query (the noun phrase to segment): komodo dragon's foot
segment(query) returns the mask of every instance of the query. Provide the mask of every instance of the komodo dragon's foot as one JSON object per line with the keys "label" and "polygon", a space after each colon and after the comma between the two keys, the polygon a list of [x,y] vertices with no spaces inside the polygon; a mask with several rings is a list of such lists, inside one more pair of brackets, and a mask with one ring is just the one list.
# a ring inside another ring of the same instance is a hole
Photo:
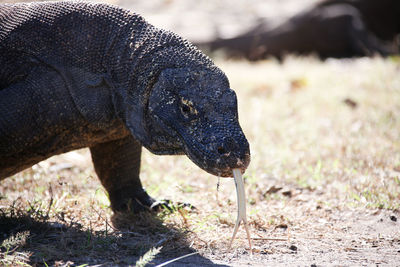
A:
{"label": "komodo dragon's foot", "polygon": [[122,230],[130,230],[134,229],[138,227],[147,227],[150,225],[162,226],[162,221],[158,216],[152,216],[155,214],[153,212],[165,211],[169,212],[173,212],[185,207],[188,207],[192,209],[196,208],[186,203],[174,203],[167,200],[157,201],[152,198],[144,191],[142,193],[137,195],[133,200],[131,199],[121,205],[117,206],[112,202],[112,206],[114,213],[111,219],[112,224],[115,229]]}
{"label": "komodo dragon's foot", "polygon": [[125,189],[110,193],[111,208],[114,212],[131,213],[138,213],[146,211],[155,212],[164,211],[168,211],[172,212],[177,210],[183,208],[187,207],[191,209],[196,209],[191,204],[179,202],[175,203],[169,200],[156,200],[149,195],[147,193],[144,189],[139,192],[135,193]]}
{"label": "komodo dragon's foot", "polygon": [[179,209],[188,208],[191,210],[197,210],[195,209],[197,208],[189,203],[179,202],[174,202],[170,200],[158,200],[160,201],[155,201],[150,208],[153,211],[168,211],[173,212],[179,210]]}

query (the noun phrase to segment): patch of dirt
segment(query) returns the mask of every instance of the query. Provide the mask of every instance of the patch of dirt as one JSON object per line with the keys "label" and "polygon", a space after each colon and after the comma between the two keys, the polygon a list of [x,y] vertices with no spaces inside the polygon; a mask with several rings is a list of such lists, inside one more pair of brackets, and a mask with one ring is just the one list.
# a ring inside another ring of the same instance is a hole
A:
{"label": "patch of dirt", "polygon": [[[75,266],[81,264],[109,266],[123,266],[135,264],[139,257],[152,247],[164,246],[162,252],[153,260],[151,264],[161,264],[180,256],[194,252],[196,247],[200,253],[174,262],[171,266],[286,266],[290,265],[303,266],[350,265],[382,265],[396,266],[400,260],[400,237],[399,212],[383,210],[348,209],[342,210],[317,207],[313,209],[305,208],[314,201],[293,205],[292,209],[304,215],[292,216],[296,221],[283,221],[272,226],[257,225],[257,221],[252,220],[253,255],[249,255],[246,239],[242,228],[239,232],[239,238],[235,241],[232,249],[228,250],[228,238],[221,237],[226,241],[199,240],[190,230],[179,229],[172,225],[167,225],[156,217],[143,216],[131,219],[131,230],[115,231],[110,224],[108,230],[96,231],[84,226],[78,217],[75,222],[63,223],[45,221],[43,217],[15,216],[0,217],[0,244],[13,233],[29,232],[28,242],[18,249],[29,254],[29,263],[35,266],[44,264],[59,266]],[[99,221],[105,222],[105,217],[99,217]],[[312,197],[304,191],[304,197]],[[275,203],[271,203],[272,208],[277,208]],[[280,213],[281,220],[286,214]],[[96,227],[94,222],[91,227]]]}
{"label": "patch of dirt", "polygon": [[239,257],[233,254],[227,255],[230,264],[235,265],[249,264],[262,266],[269,265],[309,265],[321,266],[332,265],[374,265],[385,264],[395,266],[400,260],[400,239],[399,224],[390,218],[399,217],[399,213],[380,211],[373,212],[365,211],[338,211],[322,210],[308,215],[311,219],[293,228],[288,227],[287,232],[288,241],[263,241],[254,240],[260,250],[256,257]]}

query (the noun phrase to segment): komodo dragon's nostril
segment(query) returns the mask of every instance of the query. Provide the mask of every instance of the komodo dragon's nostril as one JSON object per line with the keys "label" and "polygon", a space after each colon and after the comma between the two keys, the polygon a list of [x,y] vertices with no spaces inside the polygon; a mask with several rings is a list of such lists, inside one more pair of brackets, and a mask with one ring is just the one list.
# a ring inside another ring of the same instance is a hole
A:
{"label": "komodo dragon's nostril", "polygon": [[237,143],[233,138],[229,137],[225,138],[224,137],[223,143],[218,146],[217,148],[217,152],[221,155],[228,156],[232,153],[229,152],[234,152],[239,150],[239,147]]}
{"label": "komodo dragon's nostril", "polygon": [[222,155],[226,153],[226,150],[221,146],[217,148],[218,153]]}

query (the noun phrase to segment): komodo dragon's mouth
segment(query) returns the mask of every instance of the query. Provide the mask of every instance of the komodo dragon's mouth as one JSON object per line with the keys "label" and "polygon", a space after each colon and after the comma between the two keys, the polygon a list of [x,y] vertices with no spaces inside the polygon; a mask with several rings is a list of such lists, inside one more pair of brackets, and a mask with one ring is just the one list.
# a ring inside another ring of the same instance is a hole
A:
{"label": "komodo dragon's mouth", "polygon": [[185,154],[197,165],[202,169],[206,171],[211,174],[222,177],[232,177],[232,169],[240,169],[243,174],[248,166],[250,162],[250,152],[248,148],[247,140],[242,148],[237,151],[228,151],[222,154],[218,152],[218,148],[212,150],[206,147],[194,142],[183,142],[185,147]]}

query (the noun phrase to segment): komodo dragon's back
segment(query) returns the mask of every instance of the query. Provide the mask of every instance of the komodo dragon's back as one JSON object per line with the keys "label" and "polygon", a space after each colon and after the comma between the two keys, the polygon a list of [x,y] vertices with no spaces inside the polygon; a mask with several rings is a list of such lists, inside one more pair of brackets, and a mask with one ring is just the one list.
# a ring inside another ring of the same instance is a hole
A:
{"label": "komodo dragon's back", "polygon": [[1,53],[0,60],[2,66],[8,66],[8,68],[0,70],[0,76],[3,84],[11,81],[7,81],[23,71],[14,68],[18,65],[29,64],[36,59],[50,65],[75,66],[99,73],[104,72],[108,53],[124,43],[116,40],[119,36],[135,28],[139,31],[148,25],[141,16],[120,8],[108,5],[96,4],[84,2],[56,2],[52,3],[36,3],[0,4],[0,49]]}

